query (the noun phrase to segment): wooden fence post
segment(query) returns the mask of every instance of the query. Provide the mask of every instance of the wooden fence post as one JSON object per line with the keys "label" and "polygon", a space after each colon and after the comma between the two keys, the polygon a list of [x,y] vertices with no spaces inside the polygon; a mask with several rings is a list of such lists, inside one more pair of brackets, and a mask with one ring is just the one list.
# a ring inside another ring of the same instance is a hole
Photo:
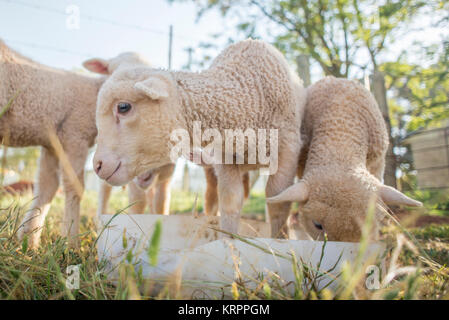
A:
{"label": "wooden fence post", "polygon": [[397,166],[396,161],[396,157],[393,151],[394,147],[394,139],[392,138],[391,125],[387,100],[385,82],[383,74],[377,70],[375,70],[372,76],[371,86],[371,90],[375,98],[382,113],[386,125],[389,138],[389,145],[386,156],[386,162],[384,176],[384,184],[397,188],[396,171]]}

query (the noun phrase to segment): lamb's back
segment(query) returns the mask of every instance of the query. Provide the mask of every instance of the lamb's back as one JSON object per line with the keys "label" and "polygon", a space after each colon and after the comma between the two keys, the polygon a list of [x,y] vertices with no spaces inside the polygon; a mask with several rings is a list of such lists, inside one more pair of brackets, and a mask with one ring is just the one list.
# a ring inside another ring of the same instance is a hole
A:
{"label": "lamb's back", "polygon": [[[254,112],[253,116],[258,118],[256,122],[261,125],[276,123],[279,117],[279,123],[288,118],[300,117],[298,110],[302,108],[301,104],[305,104],[305,91],[298,76],[292,72],[286,60],[280,52],[270,44],[257,40],[248,39],[229,46],[215,59],[208,70],[203,74],[212,76],[220,82],[219,86],[224,88],[223,95],[228,95],[231,91],[232,95],[228,101],[239,99],[233,103],[228,103],[227,106],[247,106],[250,112]],[[213,89],[220,90],[220,88]]]}
{"label": "lamb's back", "polygon": [[0,120],[0,131],[10,130],[10,144],[15,146],[44,145],[48,144],[47,136],[44,131],[48,123],[61,133],[69,126],[79,126],[76,130],[70,129],[72,133],[89,140],[89,144],[92,144],[96,134],[95,119],[96,96],[100,85],[100,80],[75,73],[42,65],[22,56],[8,48],[4,43],[0,43],[0,48],[2,55],[0,62],[0,103],[3,107],[13,98],[11,106],[6,114]]}
{"label": "lamb's back", "polygon": [[371,159],[383,156],[388,144],[388,138],[385,123],[379,108],[373,96],[359,82],[333,77],[326,77],[309,87],[304,122],[304,133],[312,137],[314,147],[320,146],[341,155],[341,158],[354,156],[361,157],[367,161]]}

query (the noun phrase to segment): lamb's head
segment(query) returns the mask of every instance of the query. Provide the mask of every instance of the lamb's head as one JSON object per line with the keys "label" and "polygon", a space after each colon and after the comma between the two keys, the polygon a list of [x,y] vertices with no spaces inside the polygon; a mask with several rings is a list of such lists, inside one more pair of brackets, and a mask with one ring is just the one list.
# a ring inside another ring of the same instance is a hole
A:
{"label": "lamb's head", "polygon": [[100,89],[97,102],[96,121],[98,131],[97,142],[97,150],[94,157],[94,167],[99,177],[114,185],[122,185],[139,175],[172,162],[170,158],[170,136],[174,129],[183,128],[180,124],[180,105],[174,80],[168,72],[154,69],[143,66],[137,66],[126,68],[119,68],[108,78]]}
{"label": "lamb's head", "polygon": [[421,206],[420,202],[411,199],[395,189],[384,185],[366,171],[361,170],[357,172],[347,172],[323,171],[316,175],[308,176],[306,180],[302,180],[288,188],[276,196],[267,199],[267,202],[299,201],[299,214],[295,215],[294,219],[289,219],[289,228],[294,228],[306,233],[313,239],[323,239],[325,232],[329,240],[355,242],[360,241],[363,227],[369,210],[374,210],[370,236],[374,239],[378,236],[378,230],[380,219],[384,217],[385,204],[402,204],[412,206]]}

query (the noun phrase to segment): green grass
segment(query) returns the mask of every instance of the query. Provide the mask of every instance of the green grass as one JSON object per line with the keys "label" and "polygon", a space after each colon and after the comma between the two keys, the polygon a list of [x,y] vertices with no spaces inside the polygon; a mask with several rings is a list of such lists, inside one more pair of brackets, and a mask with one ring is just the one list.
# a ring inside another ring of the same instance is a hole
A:
{"label": "green grass", "polygon": [[415,190],[405,193],[414,199],[418,200],[424,203],[424,206],[428,214],[442,216],[449,216],[449,199],[448,195],[449,193],[449,189],[445,189],[441,190]]}
{"label": "green grass", "polygon": [[[36,251],[29,250],[26,242],[17,242],[15,235],[20,218],[29,207],[31,195],[18,198],[3,195],[0,200],[0,299],[160,299],[179,298],[178,293],[168,288],[155,295],[144,289],[149,287],[148,281],[142,278],[139,270],[133,265],[134,257],[130,253],[119,267],[120,281],[115,285],[109,282],[102,273],[104,266],[98,260],[95,243],[98,236],[93,225],[93,217],[95,216],[97,196],[96,192],[90,191],[85,193],[81,206],[81,248],[77,250],[68,249],[64,238],[60,236],[59,229],[63,208],[63,194],[58,194],[54,200],[42,236],[42,246]],[[440,225],[408,230],[413,238],[406,241],[398,247],[398,238],[409,238],[400,228],[390,228],[386,238],[388,250],[387,259],[387,273],[392,274],[402,267],[407,266],[418,267],[417,271],[404,275],[397,274],[393,280],[380,290],[372,291],[363,289],[365,265],[361,262],[357,264],[344,266],[339,289],[335,292],[327,289],[317,290],[313,284],[321,273],[302,263],[301,257],[285,256],[280,258],[290,260],[295,280],[294,284],[297,289],[293,295],[289,294],[282,285],[282,281],[274,276],[254,279],[257,287],[250,289],[247,284],[237,280],[229,284],[229,293],[236,299],[372,299],[408,299],[412,298],[429,299],[449,299],[449,225]],[[196,195],[173,191],[171,204],[173,212],[191,212]],[[244,215],[263,216],[265,202],[262,194],[253,193],[245,205]],[[66,268],[70,265],[80,265],[81,286],[79,290],[70,290],[65,286]],[[110,207],[113,212],[128,206],[126,193],[120,190],[114,192],[111,198]],[[154,262],[157,257],[158,238],[154,236],[151,241],[152,245],[148,253]],[[198,198],[198,211],[202,210],[202,194]],[[399,250],[400,254],[395,258],[394,250]],[[254,245],[254,250],[262,250]]]}
{"label": "green grass", "polygon": [[413,233],[417,238],[425,240],[438,240],[444,242],[448,242],[449,244],[449,225],[431,225],[423,228],[417,228],[412,230]]}

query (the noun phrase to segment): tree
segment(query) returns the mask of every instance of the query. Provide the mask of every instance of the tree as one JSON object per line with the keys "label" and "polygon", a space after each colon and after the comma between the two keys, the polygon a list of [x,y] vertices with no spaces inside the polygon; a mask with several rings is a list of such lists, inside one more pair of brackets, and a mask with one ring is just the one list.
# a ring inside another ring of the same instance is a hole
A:
{"label": "tree", "polygon": [[[311,56],[319,65],[326,75],[333,75],[337,77],[351,77],[351,68],[366,69],[371,62],[371,68],[376,69],[379,64],[379,55],[385,48],[388,43],[394,41],[394,32],[405,26],[426,2],[413,0],[383,1],[383,5],[377,5],[376,1],[358,0],[319,0],[315,1],[299,0],[197,0],[198,12],[199,19],[208,10],[217,9],[226,17],[237,19],[236,28],[243,32],[244,37],[252,36],[259,37],[270,37],[278,48],[293,59],[301,53]],[[185,2],[190,0],[168,0],[172,2]]]}
{"label": "tree", "polygon": [[[394,144],[383,77],[379,66],[383,63],[382,59],[388,45],[394,42],[401,32],[408,31],[406,27],[425,5],[426,1],[414,0],[383,1],[378,5],[376,1],[360,0],[319,0],[315,1],[299,0],[266,1],[260,0],[197,0],[199,18],[210,9],[218,9],[224,17],[229,17],[239,20],[236,26],[245,36],[270,37],[273,43],[293,61],[300,54],[309,55],[326,75],[349,78],[360,78],[366,71],[372,73],[375,80],[374,93],[385,119],[390,138],[390,146],[386,160],[385,183],[396,187],[396,163],[393,151]],[[168,0],[172,2],[186,0]]]}
{"label": "tree", "polygon": [[[392,95],[392,101],[395,105],[396,112],[408,120],[406,123],[397,123],[398,128],[403,128],[408,132],[412,131],[432,125],[439,125],[444,120],[449,119],[449,40],[445,40],[442,47],[434,45],[424,49],[425,55],[419,64],[409,62],[407,58],[407,52],[403,52],[398,61],[383,64],[381,68],[387,76],[387,86]],[[432,61],[426,65],[426,60]]]}

